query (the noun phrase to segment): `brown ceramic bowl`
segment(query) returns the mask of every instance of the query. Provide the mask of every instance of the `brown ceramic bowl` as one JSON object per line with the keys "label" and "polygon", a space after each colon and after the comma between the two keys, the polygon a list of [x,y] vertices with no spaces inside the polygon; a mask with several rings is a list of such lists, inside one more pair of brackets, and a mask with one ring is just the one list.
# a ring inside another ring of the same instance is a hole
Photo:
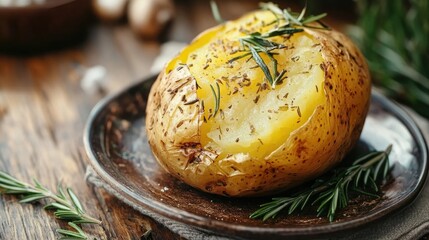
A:
{"label": "brown ceramic bowl", "polygon": [[91,17],[91,1],[87,0],[47,0],[42,4],[32,4],[27,6],[17,7],[8,7],[0,6],[0,50],[4,51],[21,52],[30,52],[62,46],[82,38],[85,34]]}

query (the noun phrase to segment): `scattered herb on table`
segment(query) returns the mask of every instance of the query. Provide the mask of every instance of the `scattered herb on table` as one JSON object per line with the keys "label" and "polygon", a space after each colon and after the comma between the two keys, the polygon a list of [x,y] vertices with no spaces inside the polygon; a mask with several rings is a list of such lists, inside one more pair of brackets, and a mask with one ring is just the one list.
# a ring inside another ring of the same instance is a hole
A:
{"label": "scattered herb on table", "polygon": [[264,221],[270,218],[275,218],[281,211],[286,210],[288,214],[305,210],[306,207],[316,206],[317,217],[325,213],[330,222],[334,221],[337,210],[347,207],[350,197],[350,193],[353,192],[374,197],[378,197],[379,188],[377,182],[385,179],[390,169],[388,157],[391,151],[392,146],[390,144],[385,151],[372,152],[353,161],[350,166],[334,169],[324,177],[316,179],[311,187],[291,196],[272,198],[272,201],[261,205],[259,209],[249,216],[252,218],[262,218]]}
{"label": "scattered herb on table", "polygon": [[57,229],[57,232],[63,236],[59,239],[87,239],[88,237],[78,225],[83,223],[94,224],[101,224],[101,221],[90,216],[85,212],[79,200],[73,191],[69,188],[65,189],[60,185],[58,186],[57,193],[52,192],[43,186],[36,180],[34,180],[34,186],[20,181],[6,173],[0,170],[0,193],[9,194],[20,195],[21,197],[20,203],[29,203],[42,200],[43,199],[51,199],[55,201],[44,206],[45,209],[54,210],[54,214],[56,218],[67,221],[69,226],[74,230]]}

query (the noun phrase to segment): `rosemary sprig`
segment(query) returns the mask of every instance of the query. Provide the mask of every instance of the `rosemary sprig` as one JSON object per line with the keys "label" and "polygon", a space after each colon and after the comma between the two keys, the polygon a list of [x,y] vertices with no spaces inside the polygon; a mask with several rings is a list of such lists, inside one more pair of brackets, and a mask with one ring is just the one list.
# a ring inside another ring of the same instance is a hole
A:
{"label": "rosemary sprig", "polygon": [[210,83],[211,90],[213,95],[214,95],[215,105],[214,111],[212,115],[214,117],[215,117],[219,110],[220,104],[220,96],[221,98],[220,91],[220,87],[218,83],[216,81],[216,87],[217,93],[214,88]]}
{"label": "rosemary sprig", "polygon": [[[271,38],[281,36],[289,37],[296,33],[304,31],[305,28],[330,29],[319,20],[326,16],[325,14],[314,16],[305,17],[306,7],[304,7],[301,13],[296,13],[286,9],[281,9],[276,5],[272,3],[264,3],[260,5],[262,9],[267,10],[273,13],[276,19],[274,22],[268,24],[268,26],[275,24],[272,29],[265,33],[255,32],[251,33],[246,36],[239,39],[242,47],[241,51],[246,53],[231,59],[227,63],[231,63],[242,58],[249,56],[254,59],[256,63],[263,72],[265,76],[265,78],[273,89],[275,88],[277,82],[281,81],[286,71],[279,72],[277,71],[278,62],[275,58],[276,50],[286,47],[269,39]],[[268,57],[272,64],[272,69],[270,70],[266,63],[260,55],[262,53]],[[319,23],[319,25],[315,25],[314,23]]]}
{"label": "rosemary sprig", "polygon": [[58,229],[55,231],[63,236],[59,239],[62,240],[81,239],[88,239],[88,237],[87,236],[79,226],[72,222],[68,222],[68,225],[74,229],[75,231],[66,230],[64,229]]}
{"label": "rosemary sprig", "polygon": [[390,144],[385,151],[377,152],[372,152],[355,160],[350,166],[335,170],[326,176],[328,177],[316,179],[311,187],[291,196],[285,197],[272,198],[272,201],[261,205],[259,209],[250,215],[250,218],[260,218],[264,221],[270,218],[274,218],[283,210],[287,210],[288,214],[303,210],[310,204],[317,207],[317,217],[325,213],[330,222],[334,221],[336,213],[339,209],[345,208],[348,204],[350,197],[350,192],[355,192],[374,197],[379,197],[375,193],[379,191],[376,181],[385,179],[389,170],[389,164],[388,155],[390,154],[392,146]]}
{"label": "rosemary sprig", "polygon": [[7,194],[21,195],[20,203],[29,203],[42,200],[43,199],[51,199],[55,201],[48,204],[43,208],[53,210],[55,217],[59,219],[68,221],[69,226],[73,228],[76,231],[72,231],[63,229],[59,229],[56,231],[64,236],[59,239],[68,239],[72,238],[77,239],[87,239],[87,236],[77,224],[81,224],[85,223],[92,224],[101,224],[101,221],[90,216],[91,215],[86,214],[79,200],[73,191],[69,188],[65,189],[59,184],[56,194],[52,192],[43,186],[36,180],[34,180],[34,186],[24,182],[20,181],[6,173],[0,170],[0,193]]}

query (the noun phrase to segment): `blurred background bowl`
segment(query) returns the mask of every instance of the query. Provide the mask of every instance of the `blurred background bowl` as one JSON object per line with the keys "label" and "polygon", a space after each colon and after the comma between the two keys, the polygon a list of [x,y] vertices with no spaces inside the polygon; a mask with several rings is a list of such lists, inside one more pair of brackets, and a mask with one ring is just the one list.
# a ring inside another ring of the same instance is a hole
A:
{"label": "blurred background bowl", "polygon": [[[87,0],[54,0],[36,1],[42,3],[29,3],[34,1],[27,1],[28,5],[21,6],[13,5],[13,3],[24,2],[16,0],[3,1],[3,3],[0,7],[0,51],[13,52],[30,52],[50,49],[63,46],[77,41],[83,39],[86,35],[91,18],[91,1]],[[5,2],[10,2],[9,6],[4,6],[9,4]]]}

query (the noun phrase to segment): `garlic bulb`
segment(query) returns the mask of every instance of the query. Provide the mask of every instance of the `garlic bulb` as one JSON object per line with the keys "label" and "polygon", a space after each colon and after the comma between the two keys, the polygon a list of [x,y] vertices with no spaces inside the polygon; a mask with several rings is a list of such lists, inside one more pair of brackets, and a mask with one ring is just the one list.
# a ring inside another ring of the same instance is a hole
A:
{"label": "garlic bulb", "polygon": [[128,9],[128,16],[130,24],[135,33],[144,38],[152,39],[157,37],[163,29],[167,23],[171,20],[174,15],[174,6],[172,0],[131,0]]}

